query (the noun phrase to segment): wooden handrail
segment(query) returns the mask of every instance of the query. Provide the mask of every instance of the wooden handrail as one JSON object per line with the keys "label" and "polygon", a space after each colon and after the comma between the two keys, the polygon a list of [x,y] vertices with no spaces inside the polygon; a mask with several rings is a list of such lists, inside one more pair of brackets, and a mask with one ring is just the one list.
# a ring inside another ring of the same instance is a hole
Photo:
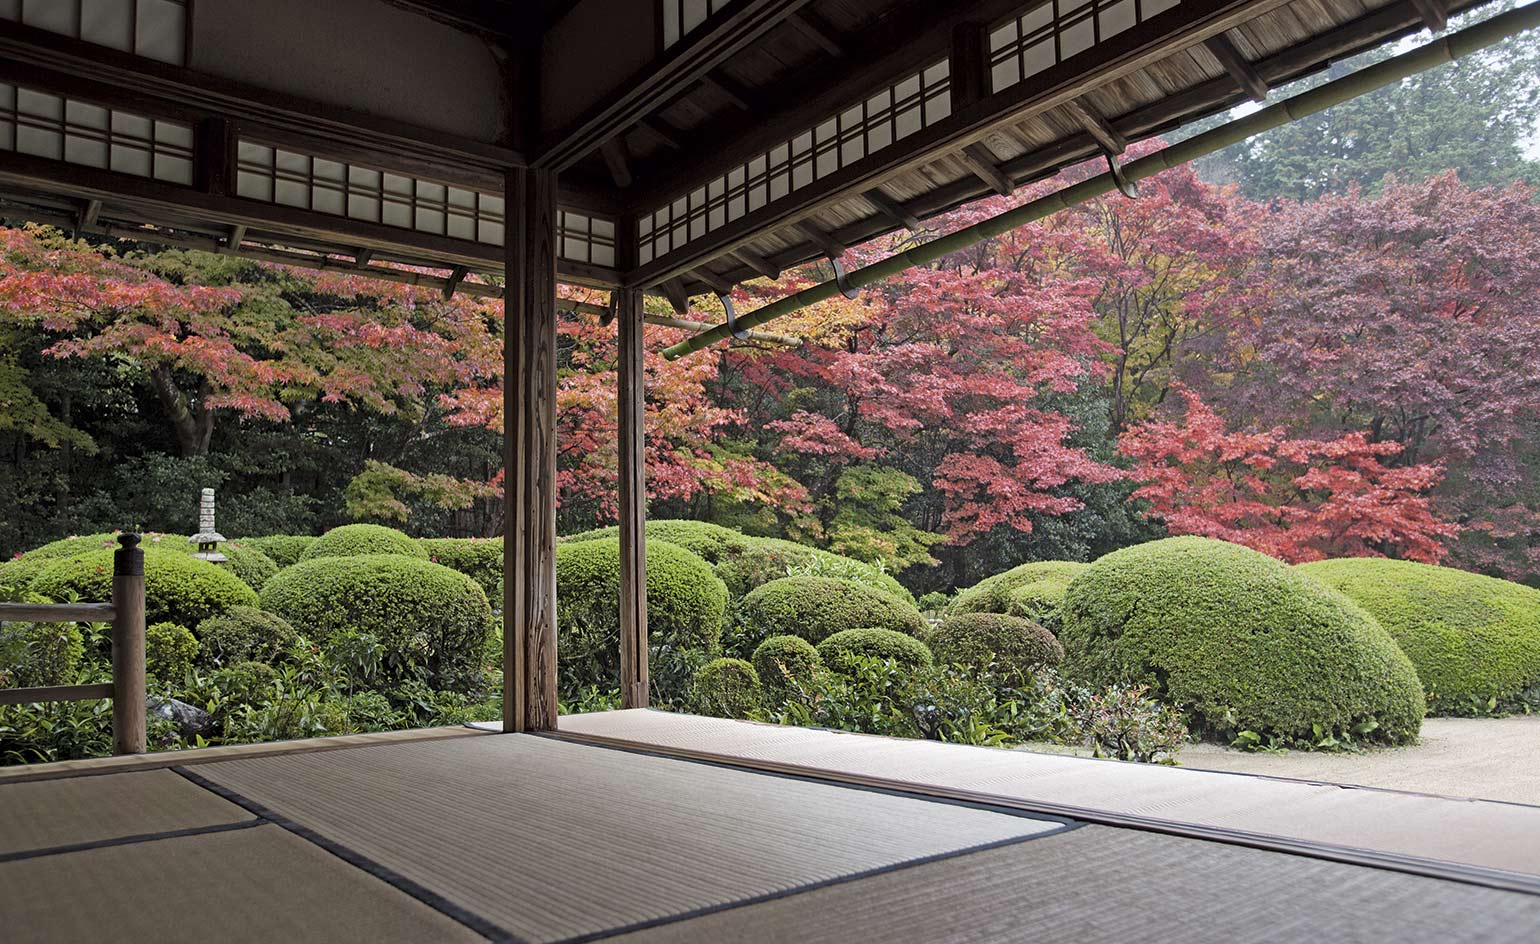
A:
{"label": "wooden handrail", "polygon": [[110,622],[115,616],[113,604],[56,604],[0,603],[0,622]]}
{"label": "wooden handrail", "polygon": [[48,702],[78,701],[98,699],[111,699],[114,695],[114,687],[112,683],[101,683],[85,685],[53,686],[7,689],[0,689],[0,705],[30,704]]}

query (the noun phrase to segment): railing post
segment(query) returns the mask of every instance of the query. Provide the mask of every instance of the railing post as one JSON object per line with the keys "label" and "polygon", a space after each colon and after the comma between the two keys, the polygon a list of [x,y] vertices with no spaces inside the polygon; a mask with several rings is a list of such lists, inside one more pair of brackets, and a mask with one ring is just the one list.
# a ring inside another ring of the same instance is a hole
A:
{"label": "railing post", "polygon": [[114,615],[111,638],[113,686],[113,738],[115,754],[140,754],[146,751],[147,729],[146,721],[145,604],[144,553],[138,546],[141,539],[139,534],[125,533],[119,536],[120,547],[115,551],[112,596]]}

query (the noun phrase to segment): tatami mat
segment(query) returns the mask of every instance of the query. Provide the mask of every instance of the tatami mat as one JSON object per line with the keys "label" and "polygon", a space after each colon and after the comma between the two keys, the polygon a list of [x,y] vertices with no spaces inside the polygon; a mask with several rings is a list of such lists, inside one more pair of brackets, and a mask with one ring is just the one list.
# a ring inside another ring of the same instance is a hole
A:
{"label": "tatami mat", "polygon": [[1062,823],[951,804],[703,765],[528,736],[509,736],[408,744],[198,765],[191,772],[486,919],[522,941],[557,941],[670,919],[965,850],[1022,840],[1064,829]]}
{"label": "tatami mat", "polygon": [[1184,944],[1296,944],[1302,942],[1428,944],[1529,944],[1540,939],[1540,897],[1204,841],[1103,827],[1089,826],[1022,845],[987,851],[618,937],[615,944],[722,944],[727,941],[760,944],[1054,944],[1125,944],[1132,941],[1175,941]]}
{"label": "tatami mat", "polygon": [[1540,876],[1540,807],[1447,798],[1162,767],[759,724],[643,710],[562,716],[559,727],[563,735],[591,736],[643,746],[717,754],[758,762],[821,769],[904,783],[928,785],[1051,806],[1073,815],[1073,810],[1099,810],[1169,822],[1216,828]]}
{"label": "tatami mat", "polygon": [[422,944],[426,942],[485,942],[483,937],[329,853],[271,824],[253,828],[72,852],[0,864],[0,940],[22,944],[77,944],[84,941],[151,942],[158,944],[309,944]]}
{"label": "tatami mat", "polygon": [[161,770],[39,782],[0,784],[0,861],[55,848],[250,821],[252,814],[184,780],[169,770]]}

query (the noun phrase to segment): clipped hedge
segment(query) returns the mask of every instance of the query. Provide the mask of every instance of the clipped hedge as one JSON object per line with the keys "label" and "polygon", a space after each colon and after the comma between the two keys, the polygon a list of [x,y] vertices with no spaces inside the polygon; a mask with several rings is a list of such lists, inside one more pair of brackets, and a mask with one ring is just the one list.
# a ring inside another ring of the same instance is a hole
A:
{"label": "clipped hedge", "polygon": [[[683,519],[656,519],[646,521],[644,528],[647,539],[663,541],[684,548],[709,563],[715,565],[746,549],[749,538],[735,530],[707,522]],[[615,525],[564,537],[563,541],[575,543],[596,540],[619,539],[619,529]]]}
{"label": "clipped hedge", "polygon": [[494,609],[501,609],[503,601],[503,542],[501,538],[437,538],[433,539],[419,539],[419,543],[427,553],[428,559],[471,577],[480,585]]}
{"label": "clipped hedge", "polygon": [[234,542],[247,547],[253,548],[265,554],[281,568],[291,566],[299,561],[307,549],[318,539],[313,536],[301,535],[268,535],[265,536],[242,538]]}
{"label": "clipped hedge", "polygon": [[1063,662],[1065,653],[1058,640],[1041,625],[1023,618],[1004,614],[974,612],[950,616],[928,636],[931,649],[939,661],[946,664],[960,664],[979,671],[992,664],[1003,670],[1025,673],[1037,667],[1057,665]]}
{"label": "clipped hedge", "polygon": [[849,672],[858,658],[872,658],[892,661],[904,668],[913,669],[928,667],[933,664],[932,652],[923,642],[905,633],[876,628],[855,628],[834,633],[818,644],[816,651],[823,664],[836,671]]}
{"label": "clipped hedge", "polygon": [[[169,621],[183,626],[194,625],[209,617],[239,606],[257,604],[257,593],[227,569],[192,557],[185,553],[151,546],[144,552],[147,622]],[[54,600],[68,599],[72,596],[84,602],[105,602],[110,601],[114,551],[102,549],[53,561],[39,572],[28,587],[29,592]]]}
{"label": "clipped hedge", "polygon": [[301,556],[301,562],[323,558],[392,554],[427,560],[428,554],[417,540],[396,529],[372,524],[350,524],[331,529],[308,546]]}
{"label": "clipped hedge", "polygon": [[1064,604],[1062,643],[1066,653],[1065,673],[1097,688],[1122,681],[1149,685],[1153,695],[1188,712],[1196,731],[1224,736],[1244,730],[1287,739],[1317,741],[1325,734],[1400,744],[1416,737],[1424,710],[1422,690],[1413,666],[1382,626],[1349,599],[1273,558],[1233,544],[1205,538],[1180,536],[1123,549],[1104,556],[1071,583]]}
{"label": "clipped hedge", "polygon": [[760,681],[754,667],[744,660],[732,658],[717,658],[701,667],[694,676],[692,693],[697,706],[707,714],[731,718],[743,718],[762,705],[763,699]]}
{"label": "clipped hedge", "polygon": [[923,618],[913,604],[851,580],[828,577],[787,577],[768,582],[748,593],[740,603],[740,614],[755,639],[778,635],[796,635],[815,644],[842,630],[868,627],[892,630],[920,638],[926,628]]}
{"label": "clipped hedge", "polygon": [[180,681],[198,658],[199,644],[193,633],[184,626],[169,622],[158,622],[145,627],[145,656],[147,673],[163,681]]}
{"label": "clipped hedge", "polygon": [[[42,570],[45,561],[64,559],[86,553],[118,548],[118,533],[104,533],[67,537],[29,551],[0,570],[0,583],[7,583],[22,589]],[[255,590],[259,590],[264,582],[280,569],[278,563],[257,548],[244,541],[229,541],[219,545],[219,549],[228,559],[224,566]],[[185,536],[146,531],[141,537],[141,547],[145,549],[181,553],[191,556],[199,548]]]}
{"label": "clipped hedge", "polygon": [[793,683],[810,681],[822,666],[822,659],[814,646],[802,638],[791,635],[780,635],[767,638],[753,651],[752,664],[764,688],[769,691],[782,692]]}
{"label": "clipped hedge", "polygon": [[1044,579],[1018,588],[1009,592],[1006,614],[1038,624],[1051,633],[1055,633],[1061,628],[1062,607],[1070,582],[1069,580]]}
{"label": "clipped hedge", "polygon": [[0,688],[45,686],[69,684],[74,681],[84,655],[83,633],[75,623],[0,622]]}
{"label": "clipped hedge", "polygon": [[231,665],[243,661],[273,662],[297,640],[299,635],[290,623],[278,615],[254,607],[238,606],[198,624],[195,634],[199,641],[201,662],[207,665]]}
{"label": "clipped hedge", "polygon": [[958,593],[949,606],[948,612],[953,615],[978,612],[1010,613],[1015,591],[1040,583],[1056,584],[1065,588],[1071,580],[1088,569],[1092,565],[1068,561],[1039,561],[1024,564],[987,578]]}
{"label": "clipped hedge", "polygon": [[1540,590],[1504,580],[1445,567],[1376,558],[1325,560],[1299,566],[1297,570],[1338,590],[1369,612],[1394,638],[1418,671],[1432,714],[1485,713],[1491,708],[1514,709],[1529,704],[1540,707]]}
{"label": "clipped hedge", "polygon": [[333,641],[348,635],[368,634],[378,639],[385,649],[386,681],[395,682],[421,674],[436,688],[463,689],[479,682],[482,656],[493,617],[484,592],[471,578],[438,564],[397,553],[356,556],[314,558],[285,569],[266,584],[261,596],[261,606],[321,641]]}
{"label": "clipped hedge", "polygon": [[[602,539],[557,545],[557,580],[558,652],[562,690],[569,693],[596,684],[610,689],[619,679],[619,627],[620,551],[618,540]],[[661,541],[649,541],[646,546],[648,623],[653,659],[652,680],[682,695],[695,664],[719,649],[728,592],[706,562],[683,548]]]}

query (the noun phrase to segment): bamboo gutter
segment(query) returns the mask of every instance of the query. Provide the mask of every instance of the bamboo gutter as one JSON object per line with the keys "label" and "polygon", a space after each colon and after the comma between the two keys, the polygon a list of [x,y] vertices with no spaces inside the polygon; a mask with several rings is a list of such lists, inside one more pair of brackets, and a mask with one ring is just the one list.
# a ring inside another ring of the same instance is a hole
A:
{"label": "bamboo gutter", "polygon": [[[1507,12],[1262,109],[1131,162],[1121,168],[1121,177],[1135,183],[1255,136],[1478,51],[1540,25],[1540,1]],[[932,241],[848,273],[846,284],[855,289],[870,285],[1118,189],[1118,180],[1108,171]],[[753,328],[841,293],[839,282],[830,279],[739,316],[735,321],[739,329]],[[727,325],[721,324],[663,350],[671,361],[732,336]]]}

